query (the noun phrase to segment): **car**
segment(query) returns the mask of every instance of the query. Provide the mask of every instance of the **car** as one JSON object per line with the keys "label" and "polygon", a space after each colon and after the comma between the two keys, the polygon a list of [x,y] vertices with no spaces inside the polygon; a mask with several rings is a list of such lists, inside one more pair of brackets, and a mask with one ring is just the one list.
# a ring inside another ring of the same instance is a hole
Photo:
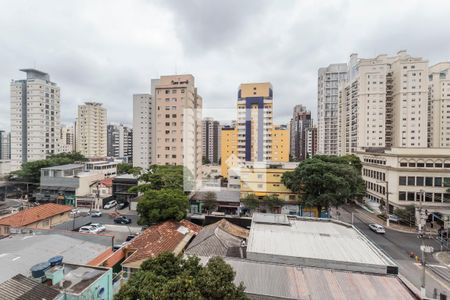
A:
{"label": "car", "polygon": [[378,224],[370,224],[368,225],[371,230],[377,233],[384,234],[385,232],[385,230],[383,226]]}
{"label": "car", "polygon": [[130,224],[132,222],[131,219],[125,216],[119,216],[114,219],[114,222],[118,224]]}
{"label": "car", "polygon": [[80,210],[78,209],[72,209],[70,213],[70,216],[76,216],[80,214]]}
{"label": "car", "polygon": [[401,220],[400,219],[397,215],[392,215],[394,214],[390,215],[389,216],[389,221],[391,221],[397,223]]}
{"label": "car", "polygon": [[126,242],[128,242],[135,238],[137,236],[135,235],[128,235],[126,239]]}
{"label": "car", "polygon": [[97,230],[97,232],[102,232],[106,230],[106,227],[103,225],[99,223],[91,223],[90,226],[91,227]]}
{"label": "car", "polygon": [[98,233],[98,230],[90,226],[84,226],[80,227],[78,231],[81,233],[96,234]]}
{"label": "car", "polygon": [[102,212],[100,211],[93,210],[95,211],[91,211],[90,214],[92,217],[100,217],[102,216]]}
{"label": "car", "polygon": [[116,206],[117,205],[117,201],[116,200],[112,200],[108,202],[104,205],[104,209],[109,209]]}
{"label": "car", "polygon": [[129,202],[121,202],[119,203],[118,204],[118,209],[121,210],[129,206],[128,203]]}

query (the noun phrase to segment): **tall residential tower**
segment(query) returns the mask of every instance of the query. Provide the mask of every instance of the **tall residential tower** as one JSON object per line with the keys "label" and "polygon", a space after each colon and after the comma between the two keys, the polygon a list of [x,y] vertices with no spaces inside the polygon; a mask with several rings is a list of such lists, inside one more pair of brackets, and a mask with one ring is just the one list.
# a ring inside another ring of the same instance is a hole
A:
{"label": "tall residential tower", "polygon": [[93,102],[87,102],[83,105],[78,105],[78,114],[76,134],[76,150],[88,158],[103,158],[107,156],[107,113],[106,108],[103,107],[101,103]]}
{"label": "tall residential tower", "polygon": [[220,131],[221,127],[219,122],[211,118],[204,118],[202,122],[202,144],[203,160],[208,161],[212,164],[218,164],[220,157]]}
{"label": "tall residential tower", "polygon": [[44,159],[48,156],[58,152],[58,145],[60,122],[60,89],[56,83],[50,81],[50,77],[47,73],[34,69],[22,69],[26,74],[26,79],[12,81],[10,89],[11,95],[11,157],[13,170],[19,168],[21,164],[30,161]]}
{"label": "tall residential tower", "polygon": [[[313,133],[308,133],[308,129],[313,127],[313,121],[311,117],[311,112],[307,110],[305,106],[301,105],[296,105],[293,110],[293,114],[292,118],[290,122],[290,154],[292,158],[297,161],[302,161],[309,157],[310,152],[307,151],[307,139],[308,135]],[[310,151],[313,151],[312,145],[308,146],[311,147]]]}

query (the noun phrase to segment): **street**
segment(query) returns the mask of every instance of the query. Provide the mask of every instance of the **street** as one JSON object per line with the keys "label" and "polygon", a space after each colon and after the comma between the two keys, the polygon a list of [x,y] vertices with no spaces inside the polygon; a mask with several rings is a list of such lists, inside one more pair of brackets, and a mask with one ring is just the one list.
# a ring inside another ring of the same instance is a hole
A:
{"label": "street", "polygon": [[[352,219],[351,213],[354,213],[353,225],[384,251],[389,256],[396,261],[399,267],[399,273],[405,277],[416,287],[420,289],[422,278],[422,267],[415,259],[410,257],[411,252],[420,257],[421,257],[420,247],[423,241],[414,233],[406,233],[393,230],[386,228],[386,234],[377,234],[368,227],[368,223],[372,223],[360,209],[352,206],[346,206],[340,209],[340,220],[351,223]],[[426,260],[427,264],[425,284],[427,297],[434,297],[434,289],[437,289],[437,294],[442,293],[450,296],[450,284],[449,277],[450,271],[449,267],[441,264],[431,255],[427,255]],[[440,243],[434,239],[424,239],[424,244],[431,246],[438,252],[440,249]],[[381,220],[377,223],[384,225]]]}

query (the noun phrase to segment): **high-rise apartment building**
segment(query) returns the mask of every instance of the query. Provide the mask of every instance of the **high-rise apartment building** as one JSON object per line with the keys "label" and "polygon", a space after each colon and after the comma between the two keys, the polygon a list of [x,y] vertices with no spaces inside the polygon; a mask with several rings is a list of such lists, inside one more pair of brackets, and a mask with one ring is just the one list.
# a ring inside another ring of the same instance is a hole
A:
{"label": "high-rise apartment building", "polygon": [[[240,85],[238,93],[237,110],[237,121],[234,128],[230,127],[224,128],[221,132],[221,175],[228,178],[228,170],[237,166],[241,163],[248,161],[256,162],[263,161],[285,162],[289,161],[289,129],[285,126],[274,126],[272,114],[273,94],[272,85],[269,83],[249,83]],[[232,136],[234,133],[237,137]]]}
{"label": "high-rise apartment building", "polygon": [[0,130],[0,160],[10,160],[11,158],[11,134],[6,132],[2,130]]}
{"label": "high-rise apartment building", "polygon": [[133,148],[133,130],[130,128],[121,124],[119,125],[107,125],[107,156],[117,158],[123,159],[125,162],[130,163],[132,162]]}
{"label": "high-rise apartment building", "polygon": [[396,56],[390,57],[386,55],[381,55],[371,59],[358,59],[357,54],[352,54],[348,67],[350,71],[348,81],[341,84],[339,114],[339,154],[345,154],[354,153],[359,149],[394,147],[422,148],[427,146],[428,71],[427,61],[420,58],[413,58],[404,51],[400,51]]}
{"label": "high-rise apartment building", "polygon": [[153,151],[154,164],[165,165],[183,165],[191,171],[196,179],[201,174],[200,170],[202,159],[202,124],[201,120],[202,100],[197,91],[194,76],[189,74],[181,75],[161,76],[160,79],[152,81],[152,89],[155,111],[155,120],[152,125],[154,128],[154,147]]}
{"label": "high-rise apartment building", "polygon": [[155,110],[152,95],[143,93],[144,94],[134,94],[133,99],[133,166],[147,169],[152,163],[153,159],[152,159],[154,144],[152,139],[154,135],[153,131],[154,127],[154,114]]}
{"label": "high-rise apartment building", "polygon": [[332,64],[325,68],[320,68],[318,71],[318,107],[317,111],[318,139],[318,153],[330,155],[334,155],[338,154],[338,141],[339,97],[338,91],[340,84],[346,80],[348,73],[347,64]]}
{"label": "high-rise apartment building", "polygon": [[204,118],[202,122],[202,145],[203,161],[207,161],[210,163],[215,164],[219,163],[220,155],[220,137],[219,135],[221,127],[219,122],[211,118]]}
{"label": "high-rise apartment building", "polygon": [[307,110],[305,106],[301,105],[296,105],[293,110],[293,116],[290,122],[290,154],[292,158],[297,161],[301,161],[307,159],[307,130],[313,126],[313,121],[311,117],[311,112]]}
{"label": "high-rise apartment building", "polygon": [[450,62],[442,62],[430,67],[429,70],[429,80],[428,87],[429,91],[428,114],[428,147],[449,148],[450,150]]}
{"label": "high-rise apartment building", "polygon": [[237,107],[238,115],[237,119],[238,127],[238,158],[243,161],[270,161],[272,158],[272,139],[271,132],[273,124],[272,110],[273,100],[273,94],[272,85],[267,82],[265,83],[257,83],[241,84],[238,92]]}
{"label": "high-rise apartment building", "polygon": [[62,126],[60,129],[60,134],[59,145],[60,149],[59,151],[63,153],[69,153],[75,151],[76,146],[75,141],[76,140],[75,135],[75,129],[73,125],[68,125],[70,126]]}
{"label": "high-rise apartment building", "polygon": [[305,134],[305,154],[306,152],[305,158],[310,158],[316,154],[317,152],[318,145],[317,134],[317,128],[315,127],[310,127],[306,129]]}
{"label": "high-rise apartment building", "polygon": [[78,113],[76,133],[76,150],[88,158],[101,158],[107,156],[107,110],[103,107],[101,103],[93,102],[84,102],[86,104],[78,106]]}
{"label": "high-rise apartment building", "polygon": [[50,81],[50,77],[48,73],[33,69],[22,69],[26,74],[26,79],[12,81],[10,86],[11,98],[11,107],[10,111],[11,121],[11,152],[12,168],[15,169],[19,168],[21,164],[30,161],[44,159],[49,155],[54,154],[58,152],[58,143],[60,123],[60,90],[56,83]]}

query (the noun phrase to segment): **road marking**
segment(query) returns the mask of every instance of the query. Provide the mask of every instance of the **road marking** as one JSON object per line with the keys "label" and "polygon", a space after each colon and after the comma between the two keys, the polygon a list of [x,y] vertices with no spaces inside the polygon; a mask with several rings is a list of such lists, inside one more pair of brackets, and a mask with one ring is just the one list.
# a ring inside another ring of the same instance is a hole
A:
{"label": "road marking", "polygon": [[427,264],[427,266],[432,267],[434,267],[446,269],[449,267],[441,265]]}

